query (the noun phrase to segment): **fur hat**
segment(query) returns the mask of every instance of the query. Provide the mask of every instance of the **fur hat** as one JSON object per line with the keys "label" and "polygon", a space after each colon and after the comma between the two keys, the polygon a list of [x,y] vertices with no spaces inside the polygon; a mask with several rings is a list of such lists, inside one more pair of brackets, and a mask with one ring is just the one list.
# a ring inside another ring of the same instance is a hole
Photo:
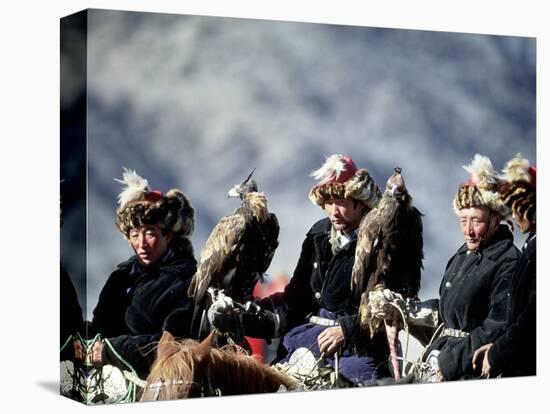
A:
{"label": "fur hat", "polygon": [[317,170],[312,172],[311,176],[320,181],[318,184],[311,188],[309,195],[310,200],[315,204],[323,208],[325,202],[331,199],[343,199],[348,197],[356,199],[362,202],[371,209],[375,207],[381,197],[381,191],[366,169],[358,169],[352,159],[348,156],[337,154],[327,157],[322,167]]}
{"label": "fur hat", "polygon": [[518,215],[523,218],[533,223],[536,223],[536,167],[530,165],[530,161],[518,154],[508,162],[502,171],[501,182],[499,188],[501,195],[502,201]]}
{"label": "fur hat", "polygon": [[165,194],[157,190],[152,191],[148,185],[148,181],[140,176],[133,170],[123,168],[123,180],[114,179],[125,186],[118,197],[119,206],[116,213],[116,223],[117,227],[124,237],[128,239],[130,230],[145,225],[157,225],[165,232],[171,230],[173,234],[171,246],[192,252],[191,244],[188,238],[193,234],[195,219],[195,212],[188,197],[181,191],[177,189],[171,189]]}
{"label": "fur hat", "polygon": [[498,190],[499,180],[497,173],[494,169],[490,159],[477,153],[469,166],[463,166],[464,169],[470,173],[470,177],[467,183],[460,185],[453,201],[453,208],[458,216],[460,209],[476,207],[487,207],[500,215],[505,219],[511,215],[510,209],[502,201]]}

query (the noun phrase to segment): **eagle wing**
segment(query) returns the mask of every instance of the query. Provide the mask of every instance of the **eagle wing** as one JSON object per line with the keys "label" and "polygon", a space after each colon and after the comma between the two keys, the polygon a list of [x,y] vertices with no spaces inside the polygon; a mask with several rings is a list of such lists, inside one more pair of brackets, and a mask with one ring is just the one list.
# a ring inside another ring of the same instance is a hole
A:
{"label": "eagle wing", "polygon": [[352,289],[357,300],[366,290],[372,290],[377,284],[384,284],[389,268],[389,260],[393,253],[393,249],[392,238],[395,232],[392,226],[397,207],[396,201],[392,198],[383,197],[377,207],[371,210],[368,214],[364,216],[360,224],[358,232],[354,264],[352,272]]}
{"label": "eagle wing", "polygon": [[359,303],[359,318],[361,326],[366,330],[369,325],[370,316],[368,310],[368,294],[379,285],[390,287],[394,271],[394,263],[399,262],[400,234],[399,222],[398,218],[400,205],[396,199],[388,195],[384,195],[377,207],[370,211],[362,220],[358,236],[355,259],[352,274],[352,281],[356,299]]}
{"label": "eagle wing", "polygon": [[207,290],[209,286],[221,287],[222,285],[224,276],[235,268],[236,264],[236,257],[240,248],[246,228],[246,221],[244,216],[239,214],[235,214],[221,218],[212,231],[203,248],[200,255],[198,269],[193,277],[187,294],[194,299],[196,311],[202,304]]}
{"label": "eagle wing", "polygon": [[378,213],[377,207],[367,213],[362,219],[358,229],[354,263],[352,271],[351,282],[351,289],[357,301],[365,289],[370,275],[376,267],[376,256],[375,252],[377,245],[378,228],[374,224],[377,220],[376,216]]}
{"label": "eagle wing", "polygon": [[263,227],[263,232],[262,237],[265,248],[264,258],[262,267],[259,271],[263,272],[267,271],[268,267],[269,267],[274,256],[275,251],[279,244],[278,239],[280,228],[276,215],[270,212],[268,220],[267,219]]}
{"label": "eagle wing", "polygon": [[392,261],[390,271],[391,279],[387,281],[387,287],[392,290],[400,293],[405,297],[417,297],[420,288],[423,253],[423,234],[422,215],[416,207],[412,206],[400,206],[396,215],[396,233],[394,237],[394,252],[395,260]]}
{"label": "eagle wing", "polygon": [[368,294],[375,289],[377,285],[381,285],[406,297],[416,296],[419,290],[423,255],[423,246],[421,213],[414,207],[404,204],[390,196],[384,196],[377,207],[367,214],[363,219],[359,228],[355,259],[352,275],[352,286],[356,299],[360,299],[359,315],[362,328],[367,328],[370,316],[368,310]]}

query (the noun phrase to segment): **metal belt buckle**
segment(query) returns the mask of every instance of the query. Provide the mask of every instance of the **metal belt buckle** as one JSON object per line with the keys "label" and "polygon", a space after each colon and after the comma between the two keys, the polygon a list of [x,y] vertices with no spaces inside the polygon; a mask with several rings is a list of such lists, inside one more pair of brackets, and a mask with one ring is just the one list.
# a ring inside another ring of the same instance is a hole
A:
{"label": "metal belt buckle", "polygon": [[330,319],[317,316],[316,317],[315,315],[310,317],[309,322],[317,325],[324,326],[334,326],[338,325],[338,322]]}
{"label": "metal belt buckle", "polygon": [[464,338],[470,335],[469,334],[469,333],[456,329],[450,328],[445,328],[443,331],[443,335],[446,336],[450,336],[460,338]]}

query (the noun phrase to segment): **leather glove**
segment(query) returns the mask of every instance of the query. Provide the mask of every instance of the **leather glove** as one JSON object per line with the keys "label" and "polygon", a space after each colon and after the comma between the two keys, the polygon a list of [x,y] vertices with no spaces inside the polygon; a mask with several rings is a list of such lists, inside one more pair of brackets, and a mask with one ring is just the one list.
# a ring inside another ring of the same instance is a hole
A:
{"label": "leather glove", "polygon": [[241,320],[231,297],[225,295],[221,292],[218,292],[216,299],[209,308],[207,312],[207,317],[210,324],[215,328],[224,333],[233,333],[242,331],[242,325]]}
{"label": "leather glove", "polygon": [[286,318],[280,312],[267,310],[254,302],[247,302],[245,305],[245,310],[242,316],[242,318],[245,334],[250,336],[262,338],[266,339],[268,341],[272,338],[280,337],[285,331],[286,323]]}
{"label": "leather glove", "polygon": [[369,292],[369,310],[371,314],[374,317],[378,319],[391,319],[396,310],[394,304],[404,311],[406,306],[405,301],[401,294],[392,291],[388,289],[376,289],[376,290]]}

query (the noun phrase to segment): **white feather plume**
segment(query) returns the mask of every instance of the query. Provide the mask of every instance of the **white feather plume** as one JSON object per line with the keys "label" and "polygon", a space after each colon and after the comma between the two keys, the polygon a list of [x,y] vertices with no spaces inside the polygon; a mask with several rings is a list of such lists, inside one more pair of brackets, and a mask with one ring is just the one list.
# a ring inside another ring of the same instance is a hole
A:
{"label": "white feather plume", "polygon": [[318,180],[323,179],[322,183],[324,183],[334,179],[338,179],[341,173],[345,171],[346,165],[342,159],[343,156],[340,154],[335,154],[326,158],[325,162],[322,167],[314,171],[309,175]]}
{"label": "white feather plume", "polygon": [[505,167],[502,171],[501,178],[509,182],[523,181],[528,183],[532,180],[529,172],[530,162],[519,153],[515,157],[508,161]]}
{"label": "white feather plume", "polygon": [[123,167],[123,176],[122,180],[115,178],[115,182],[116,181],[126,186],[122,190],[118,197],[118,202],[121,208],[125,206],[129,202],[140,199],[142,198],[143,194],[150,190],[148,185],[148,181],[142,177],[137,174],[135,170],[131,170]]}
{"label": "white feather plume", "polygon": [[479,154],[475,154],[474,158],[471,164],[467,166],[462,167],[471,174],[471,182],[477,186],[484,188],[493,187],[497,182],[497,172],[495,171],[489,158],[485,156]]}

